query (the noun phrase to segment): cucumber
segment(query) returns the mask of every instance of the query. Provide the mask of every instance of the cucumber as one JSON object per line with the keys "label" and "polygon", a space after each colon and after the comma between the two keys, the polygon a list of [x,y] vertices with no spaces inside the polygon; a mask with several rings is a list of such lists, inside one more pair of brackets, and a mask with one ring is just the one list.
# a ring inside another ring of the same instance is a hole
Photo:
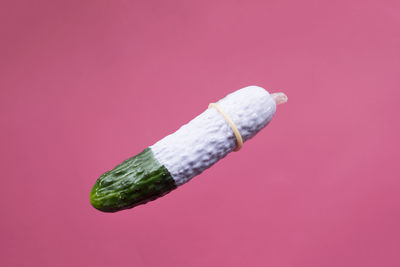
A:
{"label": "cucumber", "polygon": [[[144,150],[139,154],[123,162],[112,170],[105,173],[97,180],[90,194],[90,202],[96,209],[106,212],[113,212],[134,207],[148,202],[164,195],[198,175],[234,150],[237,145],[237,141],[231,127],[221,113],[214,108],[209,108],[174,133],[167,136]],[[238,130],[244,142],[251,138],[271,121],[276,111],[275,99],[263,88],[255,86],[249,86],[228,95],[216,104],[227,114]]]}

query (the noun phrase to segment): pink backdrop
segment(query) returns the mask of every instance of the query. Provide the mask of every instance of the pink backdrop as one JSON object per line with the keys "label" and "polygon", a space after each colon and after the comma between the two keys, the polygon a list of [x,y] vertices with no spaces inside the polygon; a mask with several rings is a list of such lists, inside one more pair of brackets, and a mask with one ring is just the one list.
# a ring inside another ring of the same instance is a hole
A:
{"label": "pink backdrop", "polygon": [[[0,3],[0,65],[1,175],[0,266],[291,266],[302,267],[325,266],[400,266],[400,174],[399,154],[400,42],[400,2],[396,0],[282,1],[110,1],[13,1]],[[175,130],[205,109],[209,103],[247,85],[260,85],[273,91],[282,90],[288,94],[290,103],[279,108],[273,122],[238,153],[232,154],[194,180],[159,200],[135,209],[113,214],[100,213],[89,205],[89,191],[99,175]]]}

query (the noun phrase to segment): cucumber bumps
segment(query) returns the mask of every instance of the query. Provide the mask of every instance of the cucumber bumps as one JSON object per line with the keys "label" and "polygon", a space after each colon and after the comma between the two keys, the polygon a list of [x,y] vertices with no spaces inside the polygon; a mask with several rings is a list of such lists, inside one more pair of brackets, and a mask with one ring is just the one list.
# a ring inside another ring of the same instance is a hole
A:
{"label": "cucumber bumps", "polygon": [[177,187],[174,180],[168,170],[156,160],[150,148],[147,148],[135,156],[126,160],[115,168],[103,174],[96,182],[91,192],[90,197],[91,203],[97,209],[106,212],[113,212],[134,207],[155,199],[164,195]]}

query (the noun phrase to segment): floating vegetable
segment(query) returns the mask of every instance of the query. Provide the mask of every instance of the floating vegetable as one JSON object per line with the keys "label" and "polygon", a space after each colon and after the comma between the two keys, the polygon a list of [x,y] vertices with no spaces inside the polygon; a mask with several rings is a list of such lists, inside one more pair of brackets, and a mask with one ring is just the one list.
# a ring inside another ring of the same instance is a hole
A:
{"label": "floating vegetable", "polygon": [[90,194],[90,202],[96,209],[106,212],[114,212],[131,208],[163,196],[198,175],[231,152],[239,150],[245,141],[250,139],[270,122],[275,113],[277,105],[287,101],[286,95],[282,93],[269,94],[266,90],[257,86],[250,86],[231,93],[216,103],[211,103],[208,109],[172,134],[167,136],[135,156],[126,160],[110,171],[105,172],[96,182]]}

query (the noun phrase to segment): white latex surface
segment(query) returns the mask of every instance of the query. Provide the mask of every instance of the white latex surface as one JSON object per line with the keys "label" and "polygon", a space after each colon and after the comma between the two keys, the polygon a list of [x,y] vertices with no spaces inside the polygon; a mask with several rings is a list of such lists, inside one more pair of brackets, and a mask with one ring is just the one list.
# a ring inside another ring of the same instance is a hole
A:
{"label": "white latex surface", "polygon": [[[169,170],[177,185],[181,185],[211,166],[219,160],[224,157],[236,147],[236,139],[231,128],[222,115],[215,108],[210,108],[205,111],[172,134],[167,136],[150,147],[156,159]],[[257,86],[249,86],[234,92],[217,102],[222,109],[231,119],[239,130],[244,142],[252,137],[270,122],[276,110],[276,105],[274,100],[266,90]]]}

